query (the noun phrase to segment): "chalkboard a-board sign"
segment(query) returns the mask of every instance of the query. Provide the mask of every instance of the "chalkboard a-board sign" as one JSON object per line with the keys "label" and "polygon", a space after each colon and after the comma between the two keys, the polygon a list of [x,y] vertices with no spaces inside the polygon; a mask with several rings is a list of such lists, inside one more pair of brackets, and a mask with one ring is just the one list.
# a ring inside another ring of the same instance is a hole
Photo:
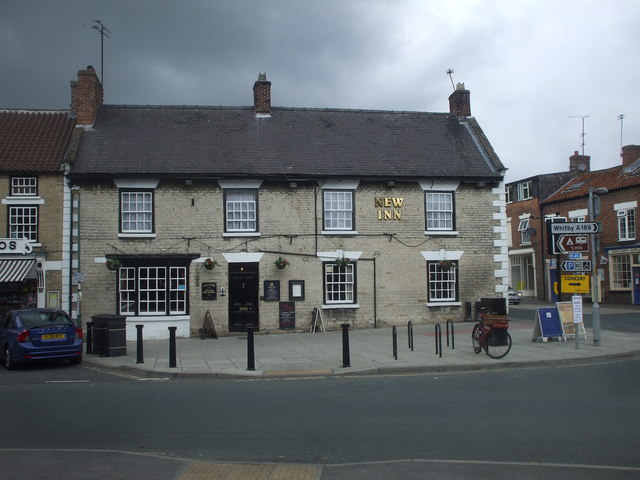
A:
{"label": "chalkboard a-board sign", "polygon": [[217,284],[214,282],[203,282],[201,285],[201,296],[202,300],[217,300]]}
{"label": "chalkboard a-board sign", "polygon": [[564,335],[557,308],[538,308],[536,322],[534,326],[533,342],[542,339],[545,343],[548,338],[557,338],[564,339]]}
{"label": "chalkboard a-board sign", "polygon": [[283,330],[290,330],[295,329],[295,302],[279,302],[279,328]]}
{"label": "chalkboard a-board sign", "polygon": [[280,301],[280,280],[265,280],[264,283],[264,301]]}

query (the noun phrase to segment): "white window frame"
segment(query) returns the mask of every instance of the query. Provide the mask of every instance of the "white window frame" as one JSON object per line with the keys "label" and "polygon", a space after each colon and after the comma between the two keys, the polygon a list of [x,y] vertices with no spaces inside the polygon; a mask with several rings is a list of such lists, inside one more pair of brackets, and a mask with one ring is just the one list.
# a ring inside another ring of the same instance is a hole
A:
{"label": "white window frame", "polygon": [[429,304],[447,303],[458,302],[458,261],[452,261],[453,265],[448,270],[442,269],[439,265],[439,261],[427,261],[427,300]]}
{"label": "white window frame", "polygon": [[167,277],[166,273],[167,267],[163,266],[144,266],[137,269],[138,277],[137,281],[138,287],[138,312],[140,316],[151,315],[165,315],[167,312],[167,290],[166,285]]}
{"label": "white window frame", "polygon": [[323,232],[334,232],[338,231],[347,232],[353,232],[355,229],[355,220],[354,216],[355,208],[355,190],[323,189]]}
{"label": "white window frame", "polygon": [[173,316],[186,314],[188,309],[188,272],[187,267],[170,265],[143,265],[141,266],[122,267],[118,269],[119,285],[118,291],[119,299],[119,313],[123,315],[136,316]]}
{"label": "white window frame", "polygon": [[132,267],[121,267],[118,272],[119,278],[119,308],[120,314],[135,314],[137,310],[136,268]]}
{"label": "white window frame", "polygon": [[636,221],[635,216],[636,208],[630,208],[628,209],[621,209],[617,210],[618,241],[628,241],[636,239]]}
{"label": "white window frame", "polygon": [[531,244],[531,240],[529,231],[530,225],[530,217],[524,217],[526,218],[521,218],[518,226],[518,230],[520,233],[520,241],[521,245]]}
{"label": "white window frame", "polygon": [[38,234],[39,212],[38,206],[30,205],[10,205],[8,211],[8,218],[9,238],[26,238],[32,242],[38,242]]}
{"label": "white window frame", "polygon": [[175,266],[169,266],[169,314],[186,314],[187,310],[187,270],[185,267]]}
{"label": "white window frame", "polygon": [[524,200],[530,199],[532,198],[531,189],[531,181],[526,181],[528,182],[522,182],[517,184],[517,191],[518,199],[519,201]]}
{"label": "white window frame", "polygon": [[335,305],[343,306],[344,305],[356,305],[356,267],[354,262],[351,262],[346,265],[342,266],[332,262],[323,262],[324,304],[328,306]]}
{"label": "white window frame", "polygon": [[454,231],[455,225],[455,215],[454,196],[453,192],[447,191],[427,191],[425,194],[425,219],[427,232],[442,231],[450,232]]}
{"label": "white window frame", "polygon": [[512,185],[505,187],[505,203],[508,204],[513,202],[513,187]]}
{"label": "white window frame", "polygon": [[120,234],[152,234],[154,231],[154,190],[120,190]]}
{"label": "white window frame", "polygon": [[258,232],[258,189],[224,189],[225,215],[225,233],[248,233],[252,234]]}
{"label": "white window frame", "polygon": [[32,176],[14,176],[16,177],[11,177],[10,194],[12,196],[38,196],[38,177]]}
{"label": "white window frame", "polygon": [[632,256],[628,254],[622,254],[616,255],[611,252],[609,255],[609,268],[610,290],[623,291],[631,291],[632,287]]}

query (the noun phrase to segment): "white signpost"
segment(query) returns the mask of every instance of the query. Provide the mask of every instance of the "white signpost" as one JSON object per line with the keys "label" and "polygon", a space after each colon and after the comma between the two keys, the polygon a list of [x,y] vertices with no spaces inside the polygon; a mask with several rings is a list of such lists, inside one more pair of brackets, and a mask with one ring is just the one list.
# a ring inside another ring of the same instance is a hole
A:
{"label": "white signpost", "polygon": [[551,223],[551,233],[555,235],[564,234],[594,234],[600,232],[600,225],[596,222],[569,222],[567,223]]}

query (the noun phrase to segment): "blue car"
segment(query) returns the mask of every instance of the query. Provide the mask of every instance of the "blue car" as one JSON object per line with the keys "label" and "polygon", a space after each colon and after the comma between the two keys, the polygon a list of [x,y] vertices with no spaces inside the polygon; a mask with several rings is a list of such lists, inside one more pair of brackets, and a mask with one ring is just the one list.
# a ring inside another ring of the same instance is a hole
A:
{"label": "blue car", "polygon": [[5,367],[10,370],[15,368],[16,364],[38,360],[69,359],[71,364],[80,364],[82,360],[83,342],[83,333],[65,311],[53,309],[24,309],[22,310],[7,310],[0,312],[0,353]]}

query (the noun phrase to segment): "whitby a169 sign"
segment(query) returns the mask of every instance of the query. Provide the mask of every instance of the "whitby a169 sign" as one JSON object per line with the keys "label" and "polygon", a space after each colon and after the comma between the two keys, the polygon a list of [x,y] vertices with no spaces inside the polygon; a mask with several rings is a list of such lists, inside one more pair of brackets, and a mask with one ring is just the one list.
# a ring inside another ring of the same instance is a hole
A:
{"label": "whitby a169 sign", "polygon": [[600,232],[600,225],[595,222],[570,222],[568,223],[551,223],[551,233],[555,235],[562,234],[594,234]]}

